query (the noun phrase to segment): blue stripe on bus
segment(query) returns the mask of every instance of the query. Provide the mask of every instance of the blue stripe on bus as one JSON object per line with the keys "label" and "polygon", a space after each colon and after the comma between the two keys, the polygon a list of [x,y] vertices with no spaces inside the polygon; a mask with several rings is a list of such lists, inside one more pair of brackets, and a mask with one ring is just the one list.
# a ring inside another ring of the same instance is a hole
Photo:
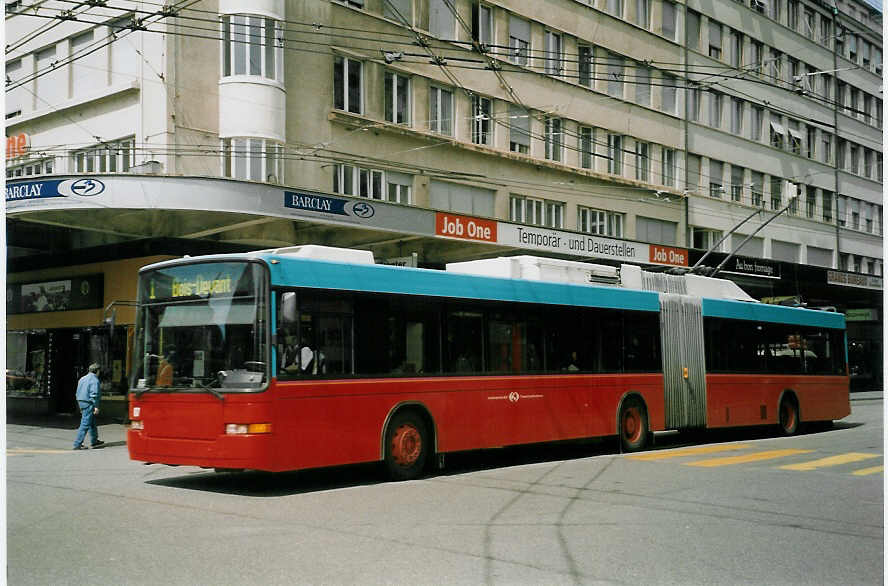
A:
{"label": "blue stripe on bus", "polygon": [[726,300],[703,298],[702,311],[704,317],[716,317],[788,324],[839,329],[845,329],[845,318],[843,314],[838,313],[795,308],[773,305]]}
{"label": "blue stripe on bus", "polygon": [[[467,275],[427,269],[418,269],[380,265],[360,265],[262,255],[270,268],[272,285],[301,287],[456,298],[594,307],[659,312],[658,293],[588,285],[563,284]],[[273,258],[277,263],[269,263]]]}

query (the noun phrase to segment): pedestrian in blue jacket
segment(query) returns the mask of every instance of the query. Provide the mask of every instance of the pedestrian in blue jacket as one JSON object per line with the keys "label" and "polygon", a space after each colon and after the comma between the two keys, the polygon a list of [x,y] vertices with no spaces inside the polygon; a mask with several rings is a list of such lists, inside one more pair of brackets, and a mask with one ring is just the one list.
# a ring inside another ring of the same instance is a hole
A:
{"label": "pedestrian in blue jacket", "polygon": [[98,431],[95,421],[95,417],[99,412],[99,407],[101,396],[99,379],[97,375],[99,368],[99,364],[93,363],[88,368],[88,373],[79,379],[76,392],[76,397],[81,413],[81,421],[75,441],[73,449],[78,450],[87,449],[82,445],[88,430],[90,434],[91,447],[95,448],[105,443],[98,438]]}

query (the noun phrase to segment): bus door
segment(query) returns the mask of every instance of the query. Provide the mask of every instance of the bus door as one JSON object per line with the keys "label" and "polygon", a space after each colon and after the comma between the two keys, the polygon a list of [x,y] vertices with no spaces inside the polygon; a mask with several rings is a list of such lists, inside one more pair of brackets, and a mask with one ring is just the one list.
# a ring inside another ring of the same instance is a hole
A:
{"label": "bus door", "polygon": [[660,320],[665,401],[665,424],[667,429],[706,427],[706,395],[705,362],[703,336],[702,299],[685,295],[660,293]]}

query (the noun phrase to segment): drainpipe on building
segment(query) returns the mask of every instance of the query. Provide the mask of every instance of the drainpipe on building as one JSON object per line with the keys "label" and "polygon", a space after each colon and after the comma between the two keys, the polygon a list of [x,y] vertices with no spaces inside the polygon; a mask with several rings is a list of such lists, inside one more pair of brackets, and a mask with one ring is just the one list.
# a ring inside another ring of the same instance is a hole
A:
{"label": "drainpipe on building", "polygon": [[689,249],[691,248],[691,232],[689,218],[689,200],[690,196],[689,181],[689,115],[690,111],[689,106],[690,85],[688,63],[689,54],[688,48],[687,16],[688,12],[687,1],[684,2],[685,17],[683,20],[683,32],[684,42],[682,43],[683,55],[683,67],[686,89],[684,96],[685,115],[684,118],[684,183],[685,185],[683,203],[684,201],[685,225],[685,239],[684,246]]}
{"label": "drainpipe on building", "polygon": [[836,269],[841,271],[840,233],[839,210],[839,171],[838,164],[839,158],[838,154],[839,138],[839,102],[843,97],[838,96],[838,58],[836,42],[838,35],[838,6],[834,0],[832,12],[832,30],[834,37],[832,40],[833,64],[833,69],[836,70],[835,83],[833,114],[834,114],[834,129],[835,145],[833,149],[834,161],[834,195],[835,204],[834,208],[835,212],[834,216],[836,237]]}

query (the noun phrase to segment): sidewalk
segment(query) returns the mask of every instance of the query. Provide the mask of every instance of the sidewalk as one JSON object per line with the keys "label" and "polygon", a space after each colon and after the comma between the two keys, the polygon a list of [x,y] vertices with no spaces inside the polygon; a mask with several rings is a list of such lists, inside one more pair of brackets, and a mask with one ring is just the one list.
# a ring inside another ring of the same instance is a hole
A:
{"label": "sidewalk", "polygon": [[856,392],[850,393],[850,399],[853,403],[855,401],[868,400],[883,400],[883,391],[864,391],[862,392]]}

